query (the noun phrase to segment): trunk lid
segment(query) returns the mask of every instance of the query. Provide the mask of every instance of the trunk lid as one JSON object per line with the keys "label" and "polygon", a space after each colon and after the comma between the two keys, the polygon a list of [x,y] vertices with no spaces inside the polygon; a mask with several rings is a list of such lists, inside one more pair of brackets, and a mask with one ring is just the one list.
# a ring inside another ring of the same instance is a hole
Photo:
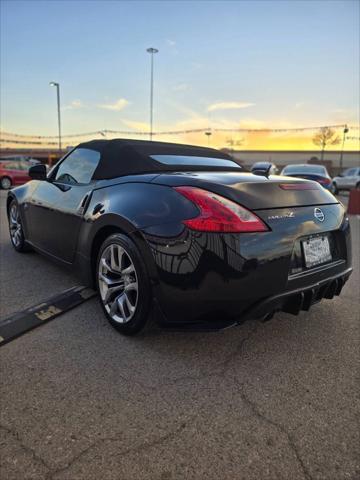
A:
{"label": "trunk lid", "polygon": [[326,205],[339,203],[333,195],[316,182],[283,176],[271,176],[267,177],[248,173],[238,172],[175,172],[161,174],[151,181],[153,183],[171,186],[194,186],[208,190],[228,198],[252,210],[258,210],[295,207]]}

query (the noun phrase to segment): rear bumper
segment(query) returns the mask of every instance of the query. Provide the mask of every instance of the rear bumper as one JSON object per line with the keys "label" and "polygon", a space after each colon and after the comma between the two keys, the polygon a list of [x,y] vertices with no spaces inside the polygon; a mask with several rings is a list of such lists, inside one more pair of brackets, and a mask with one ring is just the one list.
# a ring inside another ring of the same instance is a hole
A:
{"label": "rear bumper", "polygon": [[348,268],[344,272],[309,285],[304,288],[299,288],[269,297],[259,302],[248,309],[242,316],[241,323],[250,318],[262,318],[277,311],[281,311],[295,315],[297,315],[302,311],[307,311],[315,304],[319,302],[323,299],[331,299],[335,296],[340,295],[342,289],[352,272],[352,268]]}
{"label": "rear bumper", "polygon": [[224,329],[236,325],[240,325],[249,320],[256,319],[270,320],[275,312],[282,312],[297,315],[302,311],[309,311],[312,306],[324,299],[330,299],[341,294],[342,289],[352,273],[352,268],[347,268],[343,272],[300,288],[294,289],[268,297],[264,299],[260,299],[244,310],[236,315],[234,310],[233,315],[217,316],[217,318],[210,314],[197,318],[187,319],[185,314],[183,319],[177,318],[175,321],[166,316],[156,298],[154,304],[155,316],[162,327],[174,330],[207,331],[214,331]]}

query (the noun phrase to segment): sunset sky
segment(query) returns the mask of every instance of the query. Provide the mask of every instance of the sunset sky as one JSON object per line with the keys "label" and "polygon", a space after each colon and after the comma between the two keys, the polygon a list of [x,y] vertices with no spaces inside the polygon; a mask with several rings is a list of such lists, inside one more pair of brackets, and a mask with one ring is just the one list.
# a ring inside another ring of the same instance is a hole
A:
{"label": "sunset sky", "polygon": [[[3,131],[21,134],[57,135],[56,91],[48,85],[51,79],[61,84],[63,134],[70,134],[108,129],[115,130],[145,131],[149,129],[149,97],[150,57],[145,48],[152,46],[160,49],[155,59],[154,129],[164,131],[197,128],[269,128],[345,124],[359,126],[359,2],[350,0],[336,1],[197,1],[161,2],[79,1],[13,1],[1,0],[1,127]],[[280,134],[260,133],[252,134],[213,133],[211,144],[220,148],[238,140],[244,148],[252,149],[281,148],[314,148],[310,139],[314,132]],[[165,140],[207,144],[205,133],[161,137]],[[359,129],[350,130],[345,148],[359,149]]]}

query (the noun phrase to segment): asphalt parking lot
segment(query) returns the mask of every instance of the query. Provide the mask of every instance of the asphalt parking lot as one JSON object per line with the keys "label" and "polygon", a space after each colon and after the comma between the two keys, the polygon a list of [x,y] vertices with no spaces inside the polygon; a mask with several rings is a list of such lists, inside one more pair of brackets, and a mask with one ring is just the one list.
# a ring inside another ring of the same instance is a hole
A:
{"label": "asphalt parking lot", "polygon": [[[232,479],[240,480],[355,479],[360,477],[359,440],[359,390],[360,270],[359,266],[360,216],[351,218],[353,239],[354,272],[341,296],[314,306],[311,311],[297,316],[278,314],[270,323],[248,322],[242,326],[215,333],[168,332],[152,327],[137,338],[122,337],[109,326],[95,298],[5,345],[0,348],[1,375],[0,476],[3,480],[43,479],[52,480]],[[0,193],[1,207],[0,286],[2,319],[78,284],[76,278],[36,253],[20,255],[12,249],[8,235],[4,207],[5,191]]]}

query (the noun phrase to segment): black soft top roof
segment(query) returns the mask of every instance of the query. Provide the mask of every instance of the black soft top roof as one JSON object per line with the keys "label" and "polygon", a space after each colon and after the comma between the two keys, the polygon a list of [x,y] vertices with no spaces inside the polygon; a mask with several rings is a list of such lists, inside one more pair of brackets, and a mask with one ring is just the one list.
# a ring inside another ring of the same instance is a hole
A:
{"label": "black soft top roof", "polygon": [[[180,155],[187,156],[208,157],[221,159],[232,160],[228,155],[223,152],[210,148],[161,142],[148,141],[125,139],[114,139],[112,140],[95,140],[79,144],[76,148],[86,148],[98,151],[101,155],[99,163],[93,175],[93,179],[107,179],[114,178],[119,176],[151,172],[189,170],[201,170],[200,166],[169,165],[165,165],[150,157],[156,155]],[[235,161],[234,168],[239,168]],[[227,165],[224,169],[230,169]]]}

